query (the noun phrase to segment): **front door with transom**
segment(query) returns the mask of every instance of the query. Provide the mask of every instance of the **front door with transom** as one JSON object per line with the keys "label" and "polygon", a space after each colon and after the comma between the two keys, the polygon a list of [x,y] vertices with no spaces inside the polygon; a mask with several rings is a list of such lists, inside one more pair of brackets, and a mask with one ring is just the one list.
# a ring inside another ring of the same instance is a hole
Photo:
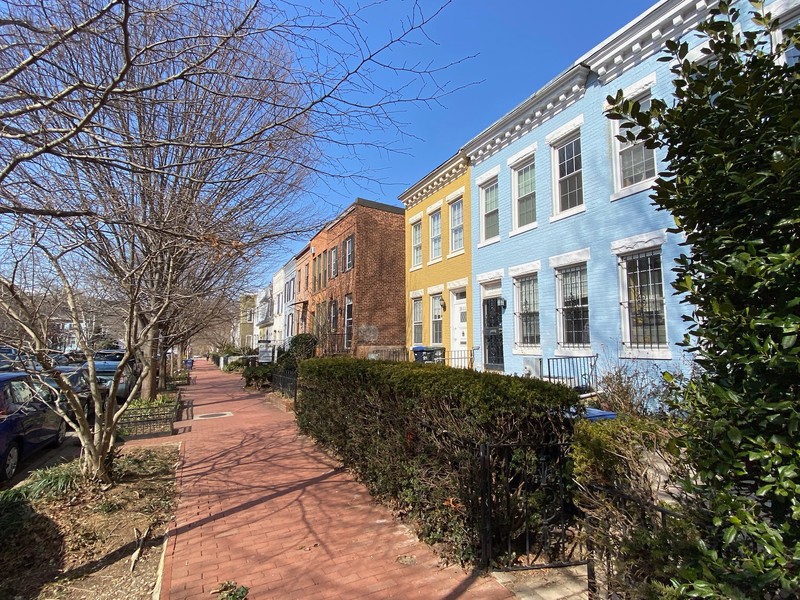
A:
{"label": "front door with transom", "polygon": [[458,291],[451,294],[451,301],[452,311],[450,321],[451,358],[449,366],[466,368],[470,366],[467,335],[467,312],[466,291]]}
{"label": "front door with transom", "polygon": [[503,344],[502,323],[502,298],[497,297],[483,299],[483,326],[484,348],[484,367],[488,370],[504,370]]}

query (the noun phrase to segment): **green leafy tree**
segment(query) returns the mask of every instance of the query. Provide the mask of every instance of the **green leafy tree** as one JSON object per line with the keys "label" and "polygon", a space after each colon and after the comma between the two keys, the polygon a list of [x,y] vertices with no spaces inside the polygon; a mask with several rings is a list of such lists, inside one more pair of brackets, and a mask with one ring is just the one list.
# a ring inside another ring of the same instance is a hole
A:
{"label": "green leafy tree", "polygon": [[798,30],[780,30],[782,26],[755,1],[745,9],[723,0],[700,29],[708,44],[700,61],[690,61],[686,42],[670,42],[665,60],[674,62],[674,99],[667,102],[655,100],[647,110],[618,93],[608,117],[623,120],[623,137],[666,152],[666,170],[656,182],[654,203],[674,216],[677,231],[685,233],[686,253],[677,261],[675,287],[694,308],[686,343],[695,353],[702,371],[683,388],[680,408],[685,416],[678,448],[687,461],[684,509],[695,531],[691,552],[677,551],[672,593],[680,597],[753,598],[795,597],[800,591],[800,348],[800,241],[800,66],[785,54],[800,47]]}

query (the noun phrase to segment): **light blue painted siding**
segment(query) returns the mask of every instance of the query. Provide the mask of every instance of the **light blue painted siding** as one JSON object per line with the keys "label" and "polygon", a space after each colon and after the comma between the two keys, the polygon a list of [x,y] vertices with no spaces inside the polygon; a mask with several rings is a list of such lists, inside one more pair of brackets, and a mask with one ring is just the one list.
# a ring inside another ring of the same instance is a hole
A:
{"label": "light blue painted siding", "polygon": [[[591,253],[587,262],[591,348],[577,354],[600,354],[600,369],[619,360],[623,349],[620,272],[617,255],[611,251],[612,242],[674,226],[671,215],[653,208],[647,190],[611,201],[614,192],[613,125],[604,115],[606,97],[655,73],[657,82],[650,88],[653,97],[668,97],[672,90],[668,63],[658,62],[655,54],[607,84],[601,85],[596,74],[590,73],[581,99],[484,160],[474,161],[472,172],[472,208],[473,306],[474,339],[481,350],[476,352],[476,365],[482,369],[485,357],[482,323],[481,276],[502,269],[501,294],[507,303],[503,316],[504,372],[523,375],[527,357],[515,350],[515,294],[509,268],[538,260],[541,268],[538,272],[541,348],[535,355],[545,358],[566,354],[557,344],[556,279],[551,257],[586,249]],[[582,149],[584,212],[553,221],[553,151],[545,136],[583,114],[580,136]],[[537,228],[510,237],[512,227],[512,171],[507,164],[508,159],[534,143],[538,146],[535,155]],[[667,234],[661,249],[668,342],[667,359],[662,351],[657,362],[663,369],[682,360],[682,350],[676,345],[683,337],[686,328],[681,318],[686,308],[673,293],[671,266],[682,251],[679,235]],[[500,204],[500,241],[486,245],[481,245],[480,177],[497,167]]]}

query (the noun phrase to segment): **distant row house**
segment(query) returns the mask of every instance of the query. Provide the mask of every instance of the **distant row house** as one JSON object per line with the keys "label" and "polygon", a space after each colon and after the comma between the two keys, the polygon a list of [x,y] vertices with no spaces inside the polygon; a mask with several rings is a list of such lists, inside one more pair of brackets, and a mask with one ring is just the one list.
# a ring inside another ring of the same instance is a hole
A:
{"label": "distant row house", "polygon": [[[687,42],[690,60],[706,57],[695,27],[707,18],[713,2],[702,0],[663,0],[575,61],[569,68],[479,134],[399,196],[404,208],[359,199],[324,227],[272,280],[270,317],[272,326],[258,332],[277,343],[297,333],[313,333],[322,352],[386,358],[392,352],[405,359],[427,359],[456,366],[535,376],[549,376],[558,361],[591,360],[592,370],[599,355],[611,362],[638,360],[658,364],[680,360],[687,307],[671,292],[672,264],[687,250],[668,213],[654,209],[649,197],[665,156],[638,144],[618,141],[618,122],[607,119],[607,98],[622,89],[626,97],[646,105],[654,98],[670,98],[672,91],[671,63],[660,61],[667,39]],[[787,27],[800,19],[800,0],[776,0],[765,5]],[[796,62],[798,53],[791,51],[783,59]]]}

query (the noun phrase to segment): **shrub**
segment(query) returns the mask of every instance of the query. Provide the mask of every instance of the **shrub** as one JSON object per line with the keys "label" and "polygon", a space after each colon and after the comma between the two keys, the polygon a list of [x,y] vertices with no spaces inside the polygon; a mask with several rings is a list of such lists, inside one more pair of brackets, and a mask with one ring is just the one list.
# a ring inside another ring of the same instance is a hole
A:
{"label": "shrub", "polygon": [[245,386],[250,387],[254,387],[259,390],[271,383],[273,374],[276,368],[274,364],[270,363],[265,365],[249,366],[244,368],[242,375],[245,381]]}
{"label": "shrub", "polygon": [[[571,430],[571,413],[577,409],[578,397],[572,390],[538,380],[414,363],[390,363],[341,357],[309,360],[300,363],[300,387],[296,409],[299,428],[338,455],[346,467],[352,469],[376,497],[392,502],[400,514],[409,516],[418,526],[422,537],[430,543],[441,543],[445,555],[463,562],[475,559],[480,539],[479,445],[525,444],[544,446],[567,439]],[[495,481],[512,476],[501,470],[501,456],[492,450],[488,459]],[[522,449],[514,451],[511,461],[535,461],[541,457],[526,456]],[[510,522],[511,515],[500,516]]]}

